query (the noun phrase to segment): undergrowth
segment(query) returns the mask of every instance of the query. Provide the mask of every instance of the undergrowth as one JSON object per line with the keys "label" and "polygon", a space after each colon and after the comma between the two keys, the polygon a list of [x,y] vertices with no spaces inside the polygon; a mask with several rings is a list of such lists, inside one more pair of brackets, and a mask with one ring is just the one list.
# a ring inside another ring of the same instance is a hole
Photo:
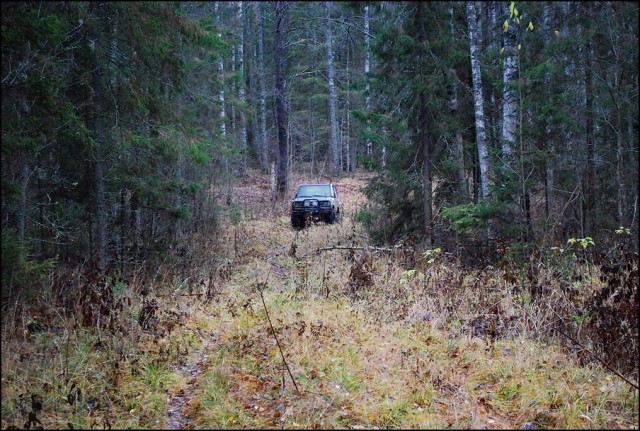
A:
{"label": "undergrowth", "polygon": [[[362,179],[341,179],[337,181],[345,211],[341,222],[334,225],[317,224],[298,232],[289,227],[287,210],[255,195],[267,192],[250,181],[235,188],[233,205],[222,209],[222,221],[214,239],[193,242],[188,254],[193,261],[138,269],[130,274],[101,275],[88,266],[54,274],[36,302],[15,301],[4,306],[2,324],[2,428],[303,428],[307,429],[440,428],[601,428],[638,429],[637,317],[637,260],[626,268],[594,264],[552,251],[523,266],[510,262],[497,267],[465,268],[440,249],[421,250],[408,246],[372,248],[356,219],[356,210],[363,204]],[[169,410],[180,410],[181,422],[169,416]],[[292,177],[292,186],[306,178]]]}

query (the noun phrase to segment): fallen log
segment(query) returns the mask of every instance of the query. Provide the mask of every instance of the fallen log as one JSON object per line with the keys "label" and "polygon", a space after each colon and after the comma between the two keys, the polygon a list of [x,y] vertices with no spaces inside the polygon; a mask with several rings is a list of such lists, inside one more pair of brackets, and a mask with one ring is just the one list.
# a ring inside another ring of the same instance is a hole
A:
{"label": "fallen log", "polygon": [[413,248],[403,248],[402,246],[390,247],[385,247],[363,246],[342,246],[335,245],[327,247],[319,248],[318,253],[323,251],[338,250],[362,250],[384,252],[393,252],[394,250],[398,250],[402,249],[408,251],[413,251]]}

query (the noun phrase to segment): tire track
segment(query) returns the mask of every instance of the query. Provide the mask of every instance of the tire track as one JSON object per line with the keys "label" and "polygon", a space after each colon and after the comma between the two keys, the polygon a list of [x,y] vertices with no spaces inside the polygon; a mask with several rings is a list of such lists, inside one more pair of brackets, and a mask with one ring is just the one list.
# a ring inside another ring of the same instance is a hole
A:
{"label": "tire track", "polygon": [[185,360],[172,371],[184,378],[186,382],[183,388],[171,396],[168,403],[169,407],[167,413],[167,429],[176,430],[192,429],[194,427],[190,424],[189,411],[190,405],[194,397],[194,390],[198,385],[200,380],[209,367],[209,357],[215,347],[218,343],[220,336],[219,332],[213,332],[208,337],[201,348],[196,350]]}

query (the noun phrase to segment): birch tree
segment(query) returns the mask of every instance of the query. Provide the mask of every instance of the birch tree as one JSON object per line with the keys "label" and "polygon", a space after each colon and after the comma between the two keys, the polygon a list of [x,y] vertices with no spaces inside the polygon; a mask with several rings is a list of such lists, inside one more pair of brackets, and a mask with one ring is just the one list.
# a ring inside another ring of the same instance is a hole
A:
{"label": "birch tree", "polygon": [[469,32],[469,43],[473,89],[474,110],[475,116],[476,143],[477,147],[480,172],[480,185],[482,201],[487,204],[490,200],[491,174],[491,170],[485,125],[484,102],[481,72],[480,55],[480,49],[482,45],[482,39],[478,24],[477,13],[478,2],[467,2],[466,7],[468,28]]}
{"label": "birch tree", "polygon": [[[365,87],[365,108],[367,115],[370,113],[371,107],[371,96],[369,75],[371,62],[370,31],[369,5],[364,6],[364,33],[365,55],[364,63]],[[370,138],[371,126],[371,121],[367,118],[367,133],[366,152],[367,156],[371,156],[373,152],[372,147],[372,142]]]}
{"label": "birch tree", "polygon": [[246,108],[247,103],[246,94],[245,61],[244,44],[245,42],[244,33],[246,26],[244,25],[243,2],[238,0],[237,5],[237,21],[242,29],[238,34],[239,38],[237,48],[239,81],[240,117],[240,147],[242,155],[241,158],[241,169],[244,170],[246,166],[247,152],[247,131]]}
{"label": "birch tree", "polygon": [[334,173],[341,172],[341,156],[340,143],[338,139],[337,108],[337,96],[335,82],[334,53],[333,52],[333,35],[331,14],[332,2],[325,2],[326,24],[326,38],[327,60],[328,87],[329,95],[329,107],[330,145],[332,156]]}
{"label": "birch tree", "polygon": [[[225,73],[224,60],[222,54],[219,54],[217,59],[218,67],[218,76],[220,83],[220,87],[218,93],[218,98],[220,106],[220,111],[219,115],[220,121],[220,131],[222,139],[226,141],[226,119],[225,96],[224,81],[225,83]],[[220,17],[221,13],[220,7],[220,2],[216,1],[215,6],[216,22],[219,30],[221,27],[221,21]],[[225,158],[225,164],[228,171],[228,165],[229,163],[228,158]],[[218,31],[218,37],[222,40],[222,33]]]}
{"label": "birch tree", "polygon": [[508,170],[512,169],[511,160],[513,149],[516,142],[516,135],[518,115],[518,97],[516,88],[518,75],[517,64],[517,59],[518,51],[517,42],[516,25],[513,19],[514,15],[514,7],[512,2],[509,8],[511,16],[505,21],[503,28],[503,68],[502,83],[503,87],[502,96],[502,127],[501,146],[503,163]]}
{"label": "birch tree", "polygon": [[[555,211],[555,207],[554,203],[555,199],[555,159],[556,155],[555,142],[555,138],[552,134],[552,129],[549,114],[545,119],[545,134],[547,138],[546,142],[547,146],[547,152],[545,162],[545,197],[546,199],[545,208],[546,217],[548,222]],[[551,2],[544,2],[543,9],[543,40],[544,44],[547,48],[551,45],[553,32],[552,23],[552,17],[553,11]],[[544,82],[547,87],[550,85],[552,76],[548,70],[544,77]]]}
{"label": "birch tree", "polygon": [[266,92],[266,80],[264,54],[263,21],[263,9],[260,2],[256,1],[254,4],[254,11],[257,22],[257,55],[259,82],[259,139],[260,145],[259,154],[260,166],[265,173],[269,170],[268,143],[267,137]]}

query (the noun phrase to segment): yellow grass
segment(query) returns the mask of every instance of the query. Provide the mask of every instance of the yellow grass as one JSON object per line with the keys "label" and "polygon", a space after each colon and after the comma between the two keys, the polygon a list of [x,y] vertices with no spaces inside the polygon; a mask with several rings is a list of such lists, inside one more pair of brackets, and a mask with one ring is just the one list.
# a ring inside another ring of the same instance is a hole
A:
{"label": "yellow grass", "polygon": [[[517,429],[533,423],[539,428],[638,429],[638,392],[596,363],[581,367],[575,358],[556,345],[530,339],[532,323],[521,317],[508,336],[496,339],[484,334],[474,335],[471,322],[482,307],[490,308],[495,298],[472,287],[473,281],[463,277],[448,297],[443,285],[457,270],[452,262],[424,265],[411,274],[398,257],[384,253],[373,253],[373,284],[353,292],[348,283],[353,259],[346,250],[319,250],[330,246],[367,245],[367,239],[354,217],[363,201],[363,178],[335,178],[344,208],[343,220],[335,225],[318,224],[298,233],[291,228],[285,207],[271,204],[268,188],[255,187],[256,182],[268,184],[267,178],[251,172],[250,178],[234,187],[235,209],[242,209],[240,219],[231,224],[233,206],[223,207],[216,256],[219,267],[214,282],[215,296],[206,302],[196,297],[157,296],[162,321],[171,315],[178,322],[171,331],[145,333],[134,320],[140,307],[139,298],[130,291],[131,304],[126,306],[130,325],[124,335],[78,328],[59,315],[57,330],[31,334],[26,328],[31,311],[18,309],[18,322],[2,319],[2,428],[25,426],[32,408],[30,394],[42,394],[44,408],[35,415],[44,428],[106,428],[164,428],[172,424],[168,414],[172,398],[184,391],[188,400],[181,411],[189,428],[284,428],[288,429],[473,428]],[[523,305],[496,283],[501,313],[523,316]],[[291,190],[299,183],[317,178],[293,177]],[[82,400],[71,403],[68,397],[81,389]],[[277,337],[296,385],[282,360]],[[260,290],[275,330],[271,332]]]}

